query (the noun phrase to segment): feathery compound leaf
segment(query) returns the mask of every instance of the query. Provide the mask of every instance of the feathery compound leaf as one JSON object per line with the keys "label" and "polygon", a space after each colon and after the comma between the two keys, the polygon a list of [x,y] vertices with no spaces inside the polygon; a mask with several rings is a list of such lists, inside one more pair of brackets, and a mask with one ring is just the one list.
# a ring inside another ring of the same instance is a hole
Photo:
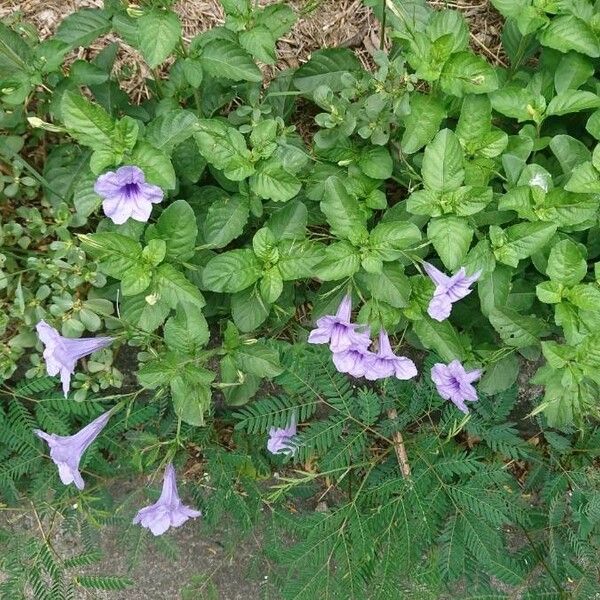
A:
{"label": "feathery compound leaf", "polygon": [[127,577],[113,576],[108,577],[106,576],[99,576],[81,575],[76,577],[77,583],[83,587],[88,589],[92,589],[116,591],[127,589],[133,585],[133,581]]}

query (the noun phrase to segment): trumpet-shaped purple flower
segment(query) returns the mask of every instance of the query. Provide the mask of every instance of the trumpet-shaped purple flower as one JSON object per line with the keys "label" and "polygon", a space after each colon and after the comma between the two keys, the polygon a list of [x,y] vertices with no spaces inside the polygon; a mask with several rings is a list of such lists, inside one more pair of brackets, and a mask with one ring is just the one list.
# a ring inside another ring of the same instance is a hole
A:
{"label": "trumpet-shaped purple flower", "polygon": [[457,359],[446,365],[439,363],[435,364],[431,370],[431,377],[436,386],[438,392],[442,398],[452,401],[464,414],[468,413],[468,409],[464,401],[477,401],[478,399],[476,390],[472,384],[481,377],[481,371],[477,369],[469,372],[466,372],[463,366]]}
{"label": "trumpet-shaped purple flower", "polygon": [[81,491],[84,487],[84,482],[79,471],[79,464],[83,454],[101,432],[111,416],[111,411],[107,411],[72,436],[62,436],[46,433],[40,430],[33,430],[36,435],[47,442],[50,449],[50,457],[57,466],[62,483],[66,485],[73,483]]}
{"label": "trumpet-shaped purple flower", "polygon": [[436,286],[433,297],[428,306],[428,314],[434,319],[438,321],[442,321],[449,317],[452,309],[452,304],[469,295],[473,291],[469,288],[481,275],[480,271],[471,276],[467,276],[464,267],[461,267],[457,273],[450,277],[446,275],[430,264],[425,261],[424,266],[425,271]]}
{"label": "trumpet-shaped purple flower", "polygon": [[70,387],[70,378],[74,371],[76,363],[79,359],[105,347],[112,343],[113,339],[109,337],[83,338],[67,338],[60,335],[58,331],[42,320],[37,324],[36,328],[39,338],[45,346],[43,354],[48,375],[53,376],[60,374],[64,394],[66,398]]}
{"label": "trumpet-shaped purple flower", "polygon": [[269,433],[269,438],[267,442],[267,448],[270,453],[275,454],[292,454],[295,452],[295,448],[292,442],[297,433],[296,418],[292,417],[290,424],[284,428],[270,428]]}
{"label": "trumpet-shaped purple flower", "polygon": [[365,359],[365,379],[372,380],[383,379],[394,375],[397,379],[406,380],[417,376],[417,370],[413,361],[408,358],[396,356],[392,350],[387,332],[382,329],[379,335],[379,349],[376,354],[370,353]]}
{"label": "trumpet-shaped purple flower", "polygon": [[130,218],[143,222],[147,222],[152,211],[152,204],[161,202],[163,198],[163,192],[160,187],[146,183],[144,173],[138,166],[122,166],[115,172],[111,171],[99,176],[94,186],[94,191],[104,199],[102,204],[105,215],[116,224],[123,224]]}
{"label": "trumpet-shaped purple flower", "polygon": [[369,361],[374,354],[367,349],[370,342],[370,338],[367,344],[356,345],[351,347],[346,350],[339,352],[333,352],[332,359],[334,364],[339,373],[347,373],[357,378],[365,376]]}
{"label": "trumpet-shaped purple flower", "polygon": [[156,536],[162,535],[171,527],[179,527],[189,519],[199,517],[202,513],[183,504],[178,494],[174,467],[170,463],[166,466],[163,482],[163,486],[161,495],[155,504],[140,509],[133,520],[134,524],[140,524],[151,531]]}
{"label": "trumpet-shaped purple flower", "polygon": [[347,351],[352,347],[367,347],[370,343],[369,335],[368,331],[357,331],[357,328],[364,327],[350,322],[351,314],[351,297],[347,294],[341,302],[335,315],[326,315],[317,320],[317,327],[310,334],[308,338],[308,343],[317,344],[329,343],[330,350],[334,353],[341,353]]}

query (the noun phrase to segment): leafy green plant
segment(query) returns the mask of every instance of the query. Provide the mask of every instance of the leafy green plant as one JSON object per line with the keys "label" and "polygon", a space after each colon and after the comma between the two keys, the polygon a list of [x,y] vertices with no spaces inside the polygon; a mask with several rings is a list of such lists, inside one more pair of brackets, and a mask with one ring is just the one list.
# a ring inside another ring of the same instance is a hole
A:
{"label": "leafy green plant", "polygon": [[[52,510],[85,526],[107,522],[106,495],[82,492],[86,511],[71,515],[72,491],[46,485],[56,478],[31,431],[36,427],[64,437],[98,414],[103,401],[118,400],[119,416],[92,447],[84,466],[100,477],[110,478],[117,464],[127,473],[157,472],[167,463],[194,454],[205,478],[193,478],[188,487],[209,525],[231,513],[247,532],[255,525],[264,503],[274,512],[273,532],[292,532],[269,547],[286,572],[279,584],[284,598],[312,598],[326,589],[334,597],[444,597],[467,585],[471,594],[504,597],[499,581],[525,597],[591,597],[597,593],[598,482],[592,468],[597,444],[599,287],[600,101],[596,71],[600,51],[598,9],[592,1],[492,0],[504,19],[501,58],[494,64],[471,50],[468,22],[457,10],[435,10],[424,0],[365,0],[382,23],[381,43],[367,70],[350,48],[319,48],[299,68],[277,71],[277,43],[301,14],[285,2],[259,6],[249,0],[222,0],[225,22],[188,40],[170,0],[150,0],[137,6],[106,0],[103,8],[83,8],[65,17],[52,37],[41,41],[26,23],[0,23],[0,273],[3,399],[0,409],[0,494],[10,505],[29,499],[43,529]],[[421,377],[410,384],[393,380],[365,385],[334,371],[328,354],[305,347],[308,327],[322,315],[332,315],[345,296],[355,299],[357,325],[388,332],[398,345],[410,346]],[[71,597],[76,586],[117,590],[127,582],[72,572],[93,558],[92,543],[84,547],[81,561],[53,556],[45,535],[11,539],[2,587],[14,594],[30,586],[41,597]],[[113,337],[113,344],[78,363],[70,398],[59,400],[34,328],[43,319],[69,338],[93,334]],[[481,376],[478,401],[465,416],[441,398],[430,381],[431,353],[444,363],[459,361]],[[116,61],[120,41],[136,50],[144,64],[145,92],[135,102],[124,92]],[[451,299],[448,319],[430,309],[445,274],[471,277],[475,292]],[[287,461],[264,456],[265,433],[299,426]],[[149,216],[115,220],[106,203],[146,201]],[[313,497],[327,498],[325,511],[292,516],[285,503]],[[115,183],[121,167],[136,168],[155,196],[144,200],[136,181]],[[88,60],[74,59],[73,50],[88,47],[109,32],[114,39]],[[261,482],[280,469],[282,478],[266,491]]]}

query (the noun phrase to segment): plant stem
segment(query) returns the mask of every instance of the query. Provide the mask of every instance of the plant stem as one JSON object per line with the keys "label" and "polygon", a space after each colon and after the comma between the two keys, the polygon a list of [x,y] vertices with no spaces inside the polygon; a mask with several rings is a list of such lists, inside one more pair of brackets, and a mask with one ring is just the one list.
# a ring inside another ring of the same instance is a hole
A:
{"label": "plant stem", "polygon": [[[411,469],[402,435],[400,431],[397,431],[392,434],[393,445],[400,468],[404,478],[409,478],[411,474]],[[395,408],[387,410],[387,415],[391,420],[395,420],[397,417],[397,412]]]}
{"label": "plant stem", "polygon": [[381,22],[380,45],[380,50],[384,50],[385,44],[385,34],[387,15],[386,4],[386,0],[382,0],[382,17]]}

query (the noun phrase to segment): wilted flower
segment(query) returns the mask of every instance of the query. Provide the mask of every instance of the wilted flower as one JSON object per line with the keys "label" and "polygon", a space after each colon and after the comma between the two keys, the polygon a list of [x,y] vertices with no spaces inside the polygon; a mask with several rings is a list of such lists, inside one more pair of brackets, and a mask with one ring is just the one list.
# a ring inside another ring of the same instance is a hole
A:
{"label": "wilted flower", "polygon": [[370,344],[369,333],[357,331],[357,328],[364,327],[350,322],[351,314],[351,297],[347,294],[341,302],[335,316],[327,315],[317,320],[317,327],[310,334],[308,338],[308,343],[317,344],[329,343],[330,350],[335,353],[339,353],[344,352],[355,346],[363,346],[367,347]]}
{"label": "wilted flower", "polygon": [[42,320],[37,324],[36,328],[39,338],[45,346],[43,354],[48,375],[53,376],[60,374],[64,394],[66,398],[70,387],[70,378],[74,371],[76,363],[79,359],[105,347],[112,343],[113,339],[109,337],[83,338],[67,338],[60,335],[58,331]]}
{"label": "wilted flower", "polygon": [[473,291],[469,288],[481,275],[480,271],[471,276],[467,276],[464,267],[461,267],[457,273],[450,277],[446,275],[430,264],[425,261],[424,268],[427,273],[436,286],[433,297],[428,306],[428,314],[434,319],[438,321],[442,321],[449,317],[453,303],[469,295]]}
{"label": "wilted flower", "polygon": [[372,380],[383,379],[393,375],[400,380],[406,380],[416,376],[418,372],[413,361],[408,358],[396,356],[392,350],[387,332],[382,329],[379,335],[379,348],[377,353],[371,353],[364,359],[365,363],[365,379]]}
{"label": "wilted flower", "polygon": [[291,442],[297,433],[296,420],[295,415],[286,428],[270,428],[269,433],[269,438],[267,442],[267,450],[273,454],[294,454],[295,448]]}
{"label": "wilted flower", "polygon": [[66,485],[73,483],[81,491],[84,487],[84,482],[79,471],[79,464],[83,454],[101,432],[111,416],[111,411],[107,411],[72,436],[62,436],[46,433],[40,430],[33,430],[36,435],[48,443],[50,450],[50,457],[57,466],[62,483]]}
{"label": "wilted flower", "polygon": [[152,210],[152,204],[161,202],[163,198],[163,192],[160,187],[146,183],[144,173],[138,166],[122,166],[115,172],[108,172],[98,177],[93,190],[104,199],[102,204],[104,212],[115,224],[124,224],[128,218],[147,223]]}
{"label": "wilted flower", "polygon": [[179,527],[189,519],[199,517],[202,513],[183,504],[178,494],[174,467],[170,463],[166,466],[163,482],[163,486],[161,495],[155,504],[140,509],[133,521],[134,524],[140,524],[144,527],[149,529],[156,536],[161,535],[171,527]]}
{"label": "wilted flower", "polygon": [[464,401],[477,401],[477,392],[472,383],[480,378],[481,374],[481,370],[474,370],[467,373],[459,360],[455,360],[447,365],[440,363],[435,364],[431,370],[431,377],[436,386],[438,392],[442,398],[452,401],[462,412],[468,413],[468,409]]}

